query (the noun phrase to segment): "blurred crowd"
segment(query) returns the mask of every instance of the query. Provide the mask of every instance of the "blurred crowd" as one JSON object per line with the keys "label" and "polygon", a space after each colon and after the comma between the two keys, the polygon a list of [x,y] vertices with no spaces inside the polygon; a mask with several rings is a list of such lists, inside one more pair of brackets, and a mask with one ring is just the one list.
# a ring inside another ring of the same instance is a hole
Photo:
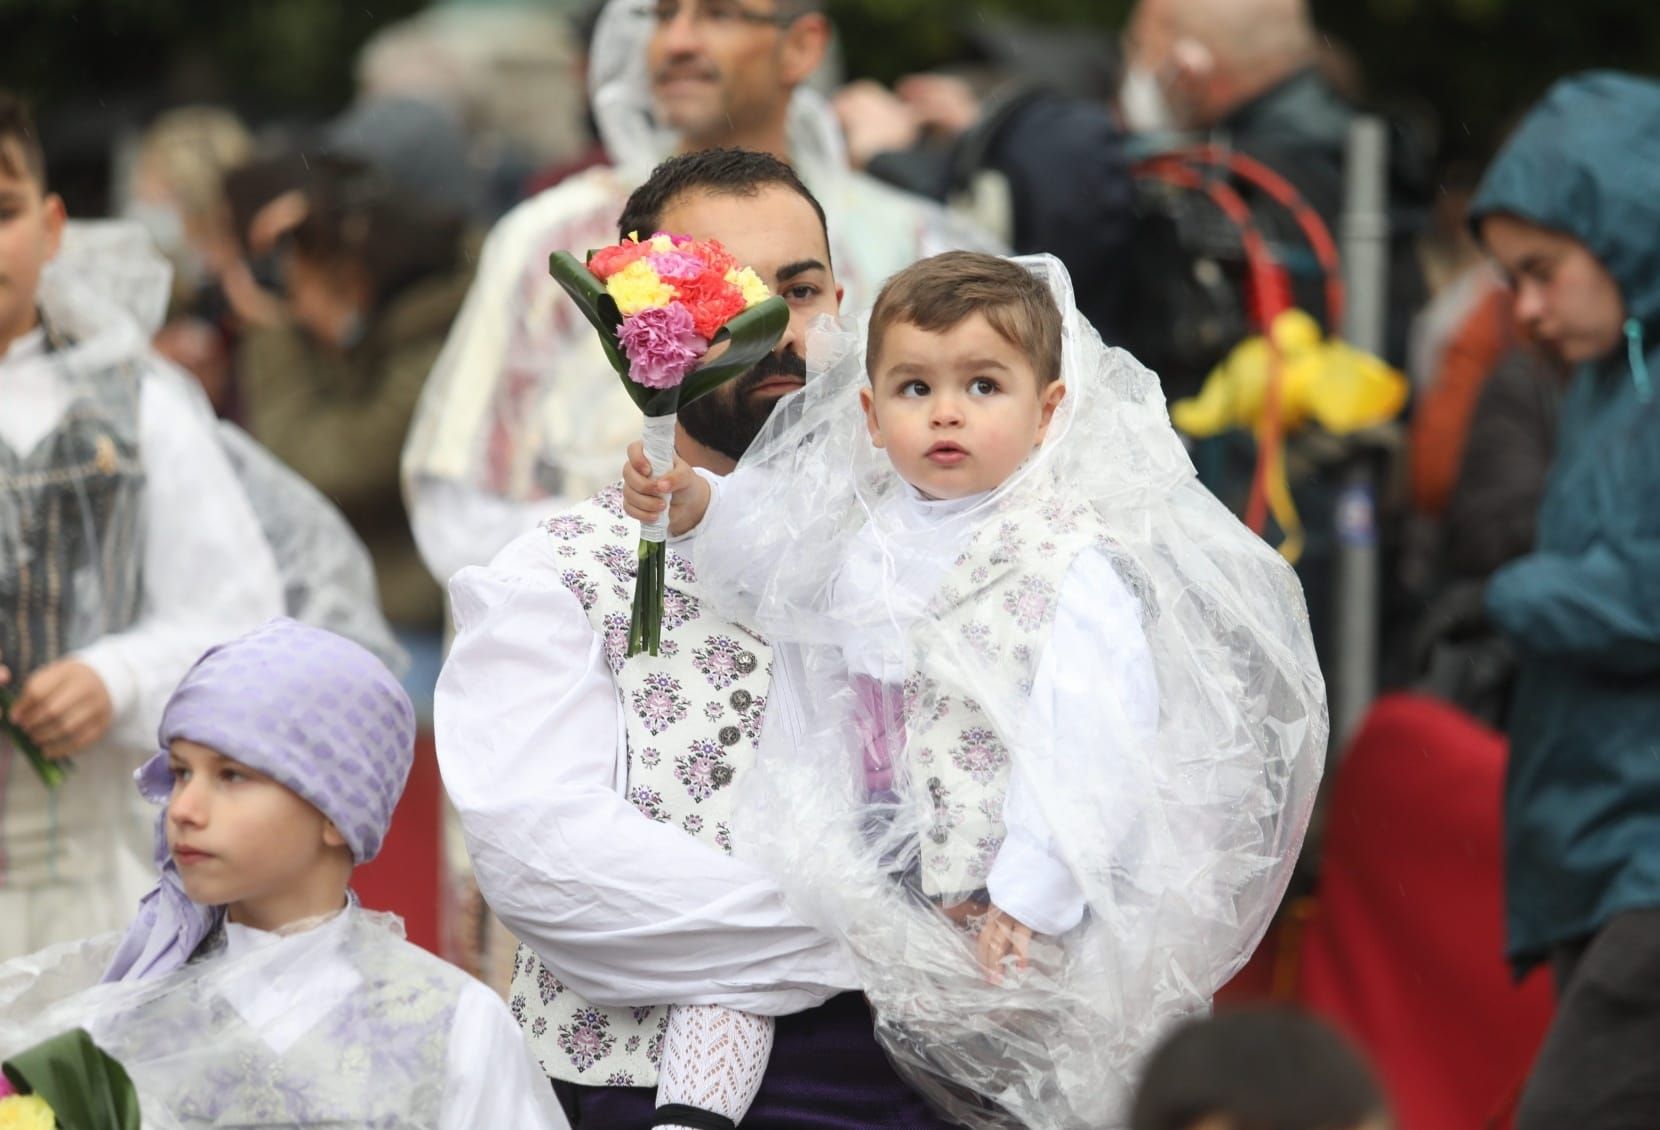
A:
{"label": "blurred crowd", "polygon": [[[1286,309],[1310,314],[1324,338],[1347,337],[1400,374],[1405,406],[1343,428],[1242,410],[1235,427],[1189,440],[1202,479],[1274,543],[1295,537],[1318,650],[1330,680],[1371,696],[1401,690],[1438,701],[1483,735],[1506,728],[1523,659],[1489,603],[1489,578],[1534,549],[1575,353],[1546,303],[1525,301],[1530,259],[1498,263],[1471,223],[1482,164],[1438,159],[1435,122],[1370,103],[1357,57],[1317,31],[1302,0],[1138,0],[1118,37],[1011,22],[971,21],[971,58],[891,84],[844,78],[835,44],[797,82],[788,50],[761,56],[745,36],[788,24],[800,0],[647,0],[639,18],[674,29],[647,60],[615,58],[620,3],[591,5],[575,16],[533,5],[440,4],[376,32],[357,59],[355,100],[326,121],[258,119],[224,105],[182,104],[108,140],[108,215],[138,222],[173,266],[171,297],[154,348],[197,379],[219,416],[236,422],[337,506],[372,557],[381,610],[413,664],[407,683],[428,705],[445,644],[444,584],[461,565],[486,562],[516,529],[614,473],[621,447],[604,435],[576,455],[562,450],[556,421],[504,442],[503,426],[558,410],[522,392],[571,363],[555,349],[524,362],[514,343],[496,347],[500,373],[479,371],[478,332],[459,333],[466,303],[498,301],[493,282],[506,278],[515,318],[537,319],[546,257],[503,268],[503,241],[568,246],[582,217],[526,227],[560,200],[615,224],[618,195],[604,178],[642,180],[611,85],[706,84],[717,113],[703,133],[675,121],[684,145],[780,147],[806,168],[800,133],[767,134],[783,99],[819,112],[818,156],[894,198],[931,202],[929,215],[983,246],[1058,256],[1095,328],[1158,372],[1171,403],[1195,396]],[[473,512],[502,515],[443,545],[422,523],[446,475],[479,496]],[[419,437],[456,424],[470,388],[492,404],[453,460]],[[1297,526],[1263,497],[1275,463],[1283,471]],[[1367,165],[1353,143],[1362,120],[1382,123],[1380,156]],[[1361,548],[1376,561],[1375,582],[1355,588],[1344,572]],[[832,236],[874,212],[838,218],[834,195],[806,176],[831,211]],[[1366,662],[1343,665],[1358,616]],[[1317,890],[1318,844],[1311,846],[1303,896]],[[1492,899],[1500,884],[1497,843],[1486,847]],[[1536,727],[1581,725],[1535,707]],[[1497,803],[1498,769],[1476,779]],[[1333,748],[1331,781],[1343,775],[1343,745]],[[544,445],[534,460],[501,444]],[[43,120],[49,168],[54,159],[51,116]],[[1336,738],[1365,738],[1359,718]],[[1586,605],[1586,622],[1620,613]],[[1373,250],[1359,271],[1352,248]]]}
{"label": "blurred crowd", "polygon": [[[356,101],[326,122],[246,121],[225,105],[168,108],[139,132],[110,138],[109,213],[141,222],[174,266],[172,302],[156,348],[199,379],[219,414],[237,422],[340,505],[374,556],[385,612],[430,675],[442,618],[442,594],[418,556],[397,467],[418,401],[469,285],[485,231],[517,204],[623,157],[606,153],[589,107],[589,55],[602,4],[572,16],[536,6],[440,5],[378,31],[359,54]],[[1235,346],[1263,328],[1259,246],[1295,305],[1340,334],[1342,263],[1325,251],[1342,237],[1351,126],[1365,103],[1356,60],[1318,32],[1295,0],[1148,0],[1135,8],[1120,37],[980,19],[967,24],[973,57],[893,84],[841,80],[834,49],[807,82],[827,95],[850,168],[941,205],[1001,247],[1061,257],[1096,328],[1159,372],[1171,402],[1193,395]],[[1479,167],[1434,161],[1435,122],[1387,115],[1387,271],[1361,285],[1383,289],[1384,335],[1368,345],[1410,377],[1413,395],[1406,413],[1360,439],[1304,430],[1288,437],[1291,484],[1306,529],[1301,567],[1323,661],[1335,664],[1336,585],[1338,477],[1354,459],[1373,468],[1385,568],[1375,613],[1388,624],[1381,657],[1388,682],[1432,685],[1493,722],[1502,708],[1502,649],[1494,649],[1477,685],[1446,650],[1471,648],[1472,585],[1526,548],[1548,458],[1556,389],[1549,360],[1514,323],[1502,280],[1472,239],[1463,213]],[[1250,437],[1235,434],[1196,444],[1195,458],[1209,486],[1244,513],[1257,456]],[[718,59],[719,79],[741,100],[740,58]],[[1241,211],[1217,205],[1215,185],[1237,190]],[[1493,441],[1505,428],[1524,429],[1529,448]],[[1273,184],[1238,175],[1242,159],[1269,171]],[[1178,177],[1161,157],[1174,152],[1196,160]],[[434,555],[442,575],[460,563]]]}

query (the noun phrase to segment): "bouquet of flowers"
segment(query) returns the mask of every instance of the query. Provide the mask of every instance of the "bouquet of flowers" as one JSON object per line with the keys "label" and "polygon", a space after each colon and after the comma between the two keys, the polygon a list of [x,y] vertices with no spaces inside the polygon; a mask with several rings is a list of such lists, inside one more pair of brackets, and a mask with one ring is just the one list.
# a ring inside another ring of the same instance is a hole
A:
{"label": "bouquet of flowers", "polygon": [[62,783],[68,772],[68,763],[47,758],[36,742],[10,719],[18,695],[9,687],[0,685],[0,736],[21,752],[48,789],[55,789]]}
{"label": "bouquet of flowers", "polygon": [[[549,272],[574,300],[599,333],[610,362],[645,417],[644,448],[655,474],[665,473],[673,466],[675,423],[678,409],[743,374],[773,350],[788,325],[789,309],[750,268],[740,266],[718,242],[658,232],[642,242],[635,234],[613,246],[589,252],[584,263],[565,251],[552,255]],[[658,651],[663,605],[667,512],[658,523],[643,525],[627,655]]]}
{"label": "bouquet of flowers", "polygon": [[84,1029],[76,1028],[5,1060],[0,1078],[0,1130],[141,1130],[140,1108],[134,1086],[122,1065],[98,1048]]}

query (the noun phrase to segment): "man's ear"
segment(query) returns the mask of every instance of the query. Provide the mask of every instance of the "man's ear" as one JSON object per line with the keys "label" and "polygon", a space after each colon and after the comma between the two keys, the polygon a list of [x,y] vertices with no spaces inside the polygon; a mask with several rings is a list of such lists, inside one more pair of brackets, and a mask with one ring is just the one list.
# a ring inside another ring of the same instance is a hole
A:
{"label": "man's ear", "polygon": [[872,390],[867,387],[860,390],[860,402],[866,417],[867,429],[873,444],[878,449],[883,448],[885,444],[874,409],[874,402]]}
{"label": "man's ear", "polygon": [[55,193],[49,193],[44,196],[42,204],[42,212],[47,238],[48,258],[55,257],[61,246],[62,237],[67,218],[66,207],[61,197]]}
{"label": "man's ear", "polygon": [[810,13],[797,19],[784,30],[780,48],[781,76],[785,84],[792,89],[806,81],[824,60],[831,40],[831,28],[827,17],[820,13]]}
{"label": "man's ear", "polygon": [[1054,380],[1045,390],[1040,399],[1040,422],[1036,437],[1038,444],[1044,440],[1056,410],[1063,401],[1067,391],[1064,381]]}

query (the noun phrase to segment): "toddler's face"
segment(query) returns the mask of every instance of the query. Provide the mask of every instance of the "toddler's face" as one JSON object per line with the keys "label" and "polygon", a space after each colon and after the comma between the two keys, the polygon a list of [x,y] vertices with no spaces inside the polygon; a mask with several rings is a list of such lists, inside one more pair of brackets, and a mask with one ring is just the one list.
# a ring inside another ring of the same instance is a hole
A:
{"label": "toddler's face", "polygon": [[872,442],[886,451],[898,474],[931,499],[956,499],[999,487],[1041,442],[1066,388],[1057,380],[1042,389],[1026,355],[994,329],[979,313],[946,330],[934,333],[903,322],[890,325],[882,342],[871,387],[861,394]]}
{"label": "toddler's face", "polygon": [[[174,783],[167,810],[166,831],[168,845],[190,899],[204,905],[231,907],[235,919],[266,928],[284,924],[283,906],[295,901],[295,892],[307,892],[311,878],[343,841],[320,811],[286,787],[204,745],[180,739],[171,743],[168,760]],[[250,913],[235,915],[237,908],[244,908]]]}

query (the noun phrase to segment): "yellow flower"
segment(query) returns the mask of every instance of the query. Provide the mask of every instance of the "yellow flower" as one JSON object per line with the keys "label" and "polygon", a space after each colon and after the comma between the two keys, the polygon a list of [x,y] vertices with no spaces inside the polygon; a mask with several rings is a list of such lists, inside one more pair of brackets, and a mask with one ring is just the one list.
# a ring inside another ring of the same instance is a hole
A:
{"label": "yellow flower", "polygon": [[771,291],[760,277],[749,266],[739,269],[735,268],[728,271],[724,280],[739,288],[744,298],[746,310],[772,297]]}
{"label": "yellow flower", "polygon": [[674,250],[674,244],[672,239],[666,234],[658,234],[652,238],[651,245],[654,251],[661,252],[666,252]]}
{"label": "yellow flower", "polygon": [[610,277],[606,284],[606,290],[615,301],[622,316],[629,317],[645,309],[666,306],[675,299],[675,290],[660,278],[648,262],[637,260]]}
{"label": "yellow flower", "polygon": [[55,1130],[56,1122],[54,1111],[38,1094],[0,1099],[0,1130]]}

